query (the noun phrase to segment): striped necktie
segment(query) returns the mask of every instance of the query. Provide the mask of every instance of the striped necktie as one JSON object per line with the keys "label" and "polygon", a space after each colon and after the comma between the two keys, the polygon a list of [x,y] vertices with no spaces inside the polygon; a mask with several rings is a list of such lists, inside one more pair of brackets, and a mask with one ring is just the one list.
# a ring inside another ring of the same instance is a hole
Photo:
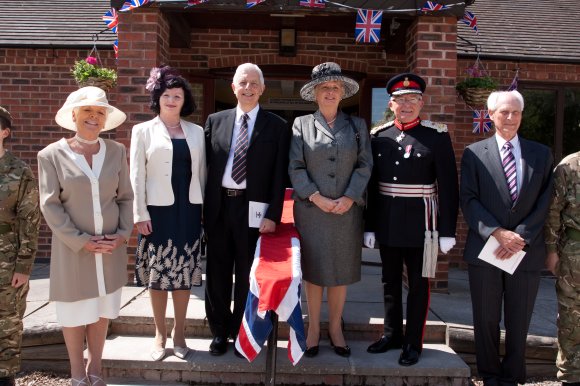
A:
{"label": "striped necktie", "polygon": [[502,164],[507,183],[508,188],[512,203],[516,201],[518,196],[517,192],[517,188],[516,167],[515,157],[512,151],[513,146],[509,141],[504,144],[502,148]]}
{"label": "striped necktie", "polygon": [[246,176],[246,155],[248,147],[248,123],[249,117],[247,113],[242,116],[242,123],[236,141],[236,145],[234,153],[234,158],[233,160],[231,177],[237,184],[241,184],[245,180]]}

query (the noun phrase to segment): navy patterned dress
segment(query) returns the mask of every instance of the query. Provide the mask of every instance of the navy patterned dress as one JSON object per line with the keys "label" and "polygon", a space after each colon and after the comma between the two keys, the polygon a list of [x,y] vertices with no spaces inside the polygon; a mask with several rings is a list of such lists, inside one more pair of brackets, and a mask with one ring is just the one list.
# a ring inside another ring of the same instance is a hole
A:
{"label": "navy patterned dress", "polygon": [[189,148],[185,139],[172,139],[173,148],[172,187],[175,199],[174,204],[170,206],[147,206],[152,222],[153,232],[147,236],[139,235],[135,269],[137,285],[159,290],[171,291],[176,290],[188,290],[193,286],[201,286],[202,278],[200,245],[201,223],[201,204],[190,204],[189,199],[189,189],[191,177],[191,160]]}

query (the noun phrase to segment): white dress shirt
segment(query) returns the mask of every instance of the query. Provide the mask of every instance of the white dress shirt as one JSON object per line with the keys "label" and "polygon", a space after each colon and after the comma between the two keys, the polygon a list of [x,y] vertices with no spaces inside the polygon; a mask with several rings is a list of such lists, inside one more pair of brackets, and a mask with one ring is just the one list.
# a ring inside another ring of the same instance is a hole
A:
{"label": "white dress shirt", "polygon": [[[222,187],[230,189],[246,189],[246,178],[241,184],[237,184],[233,179],[231,175],[232,171],[233,161],[237,140],[242,124],[242,116],[245,114],[238,105],[236,109],[236,115],[229,154],[222,180]],[[256,120],[259,108],[259,104],[256,107],[247,113],[249,117],[247,122],[248,126],[248,142],[250,145],[250,141]]]}
{"label": "white dress shirt", "polygon": [[[518,135],[516,134],[514,138],[509,141],[513,147],[512,152],[514,156],[516,164],[516,176],[517,192],[519,197],[521,188],[523,181],[523,169],[521,148]],[[502,149],[507,141],[496,133],[495,136],[500,154],[500,159],[503,156]]]}

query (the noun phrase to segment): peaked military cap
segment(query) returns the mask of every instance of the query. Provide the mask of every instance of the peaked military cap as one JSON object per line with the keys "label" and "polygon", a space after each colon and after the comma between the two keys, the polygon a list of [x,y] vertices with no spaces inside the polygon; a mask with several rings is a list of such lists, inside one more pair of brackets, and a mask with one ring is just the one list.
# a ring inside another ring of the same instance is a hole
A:
{"label": "peaked military cap", "polygon": [[426,83],[423,78],[419,76],[412,73],[402,73],[391,78],[387,84],[386,89],[388,94],[392,96],[408,94],[421,94],[425,91],[426,87]]}

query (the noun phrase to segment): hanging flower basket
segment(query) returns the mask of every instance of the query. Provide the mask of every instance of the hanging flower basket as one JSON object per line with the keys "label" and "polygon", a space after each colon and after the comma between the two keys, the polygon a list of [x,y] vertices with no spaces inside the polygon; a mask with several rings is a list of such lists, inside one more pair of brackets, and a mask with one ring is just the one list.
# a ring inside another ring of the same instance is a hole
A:
{"label": "hanging flower basket", "polygon": [[116,84],[116,80],[104,78],[94,77],[89,77],[81,81],[77,81],[77,84],[80,88],[88,86],[93,86],[98,87],[102,89],[107,92],[113,88]]}
{"label": "hanging flower basket", "polygon": [[104,91],[108,91],[116,85],[117,77],[115,70],[97,66],[97,61],[94,57],[90,56],[84,60],[76,61],[74,67],[70,70],[76,82],[79,87],[92,86],[101,87]]}
{"label": "hanging flower basket", "polygon": [[486,105],[487,99],[493,91],[497,90],[498,86],[497,82],[487,74],[478,56],[473,66],[467,68],[468,77],[463,81],[457,83],[455,87],[457,92],[471,109],[480,109]]}
{"label": "hanging flower basket", "polygon": [[469,78],[464,81],[457,84],[456,89],[459,94],[467,105],[473,109],[478,109],[485,106],[488,98],[491,93],[497,89],[497,84],[491,77],[481,77],[479,78]]}

